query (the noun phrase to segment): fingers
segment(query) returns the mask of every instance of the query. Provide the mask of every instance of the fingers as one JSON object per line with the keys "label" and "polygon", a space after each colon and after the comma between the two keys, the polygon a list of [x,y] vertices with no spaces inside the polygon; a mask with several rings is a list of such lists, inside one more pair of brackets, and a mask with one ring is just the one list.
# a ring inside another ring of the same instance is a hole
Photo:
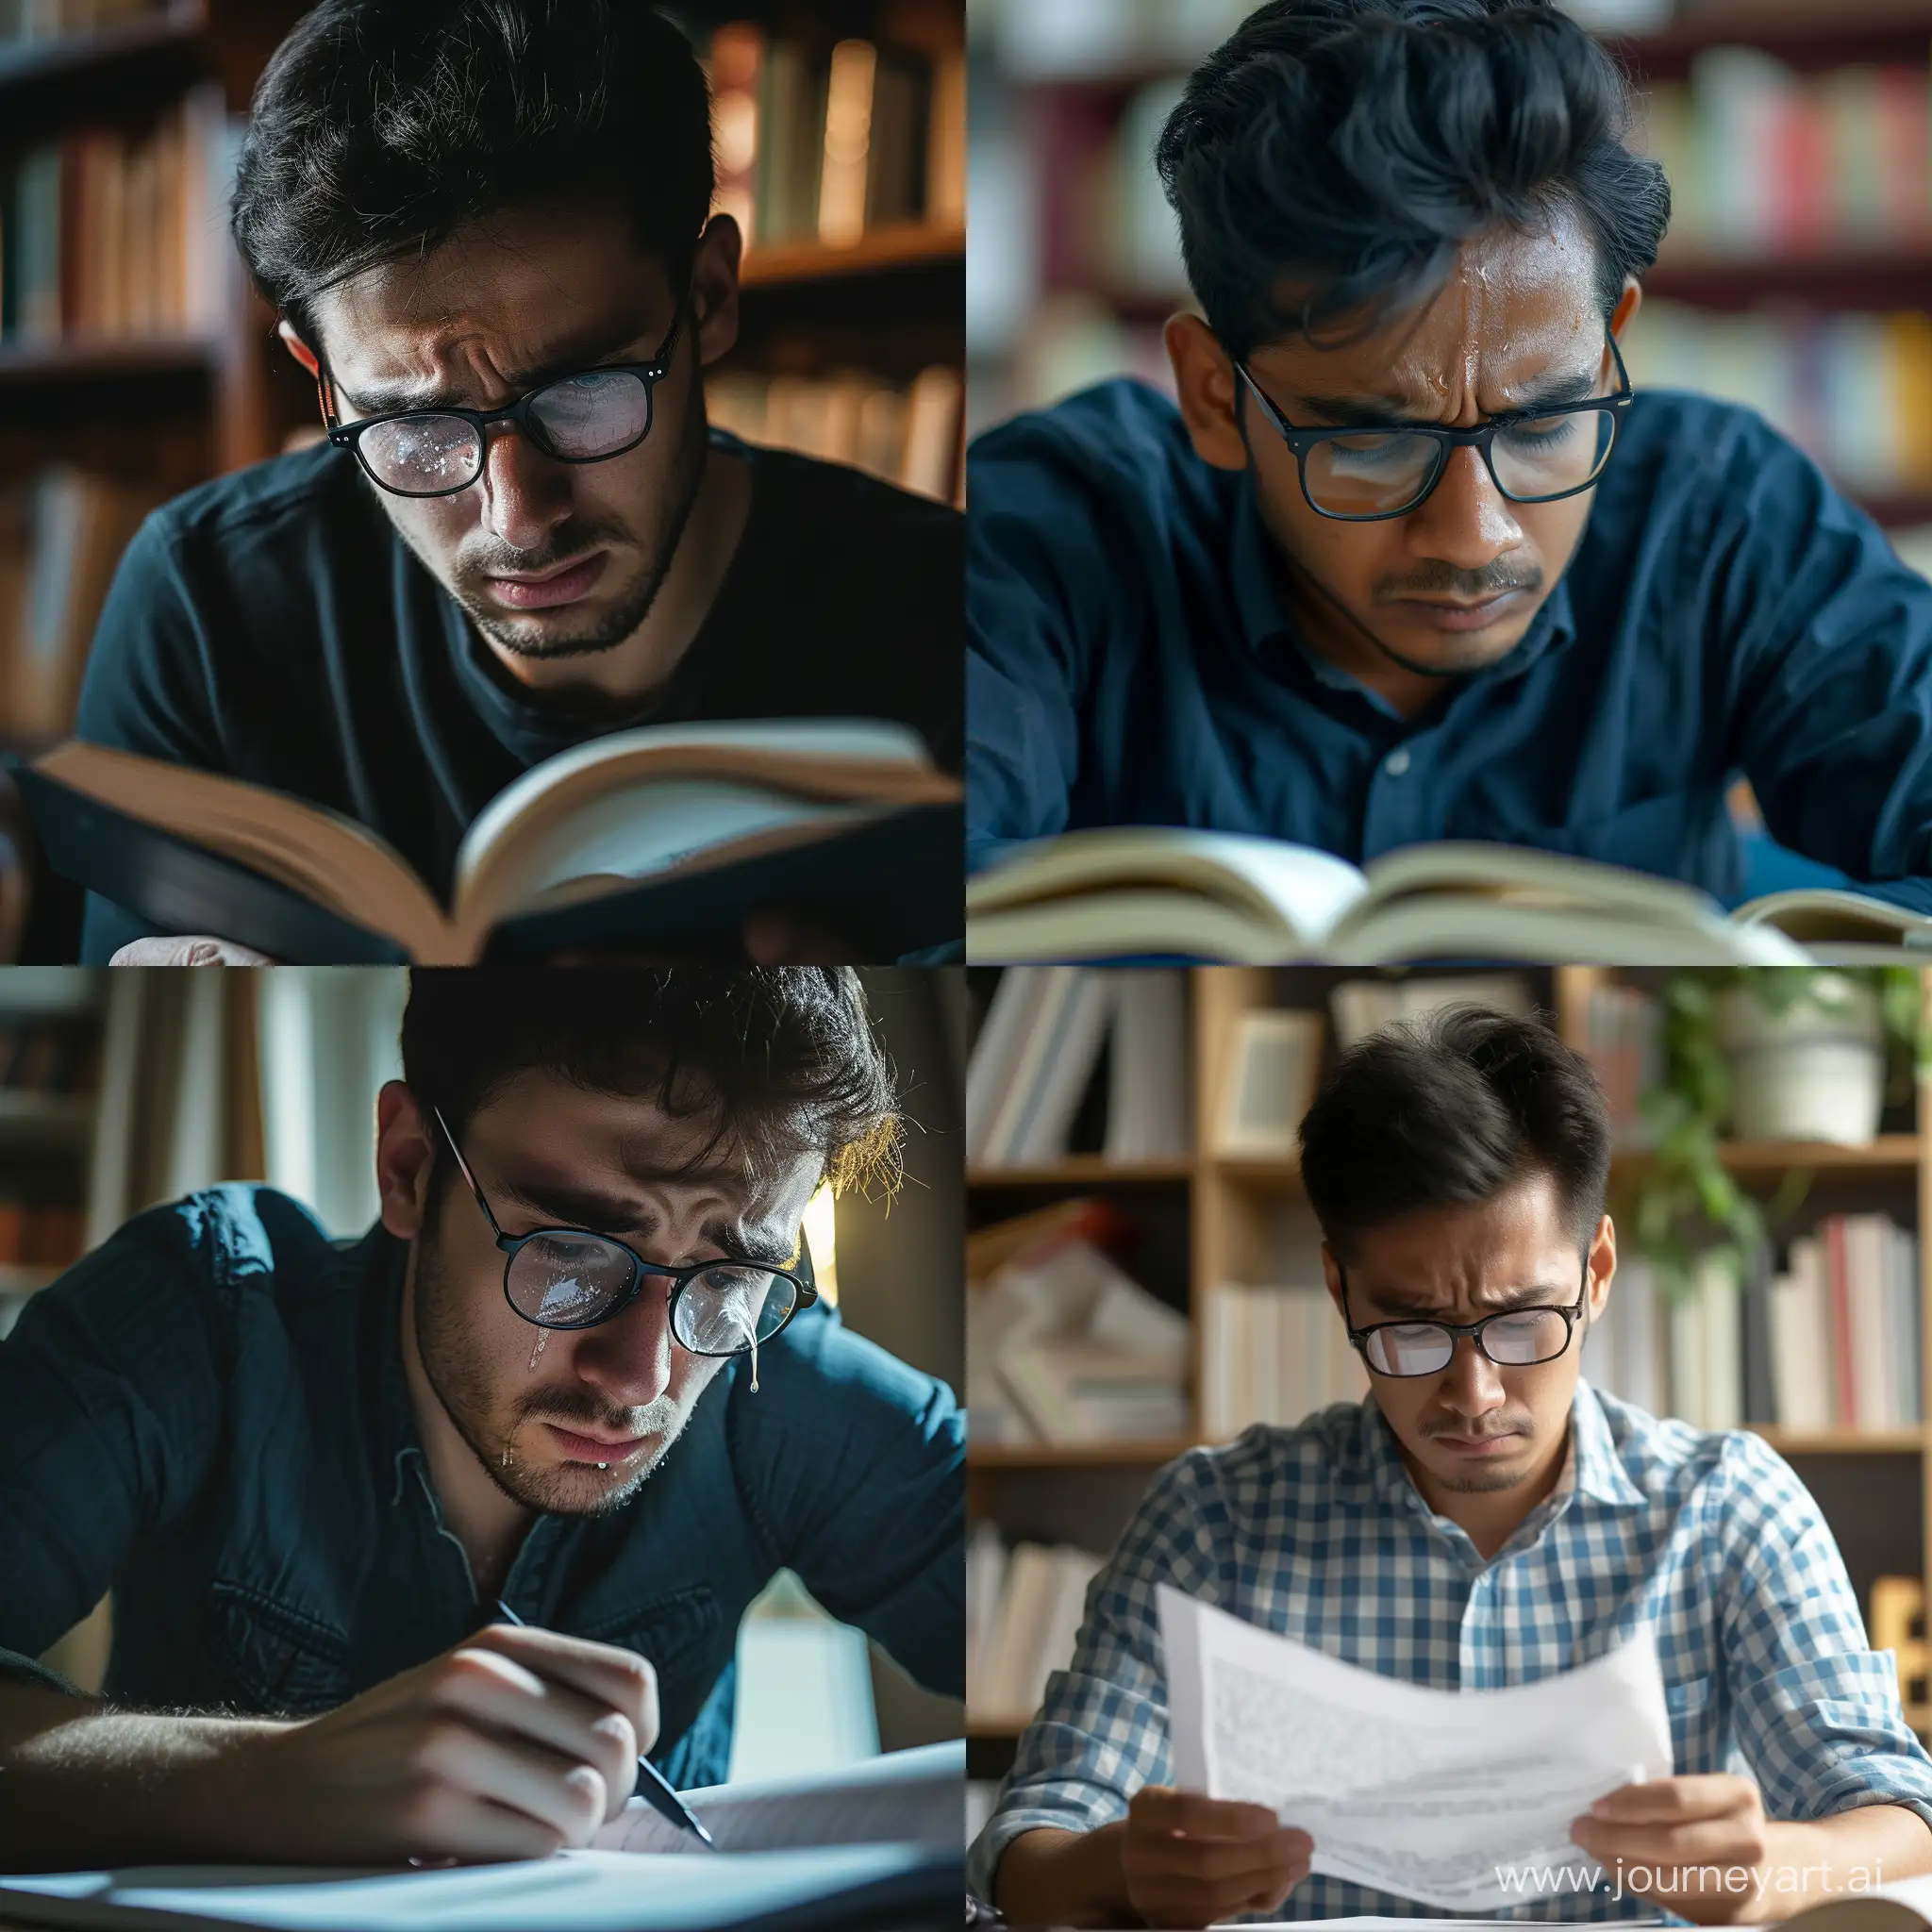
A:
{"label": "fingers", "polygon": [[545,1679],[567,1686],[629,1721],[638,1752],[647,1752],[657,1741],[660,1724],[657,1679],[651,1663],[631,1651],[528,1626],[491,1625],[464,1647],[495,1651]]}
{"label": "fingers", "polygon": [[609,1786],[601,1772],[585,1762],[561,1763],[554,1752],[519,1737],[491,1734],[454,1719],[425,1731],[417,1754],[419,1770],[428,1774],[416,1802],[422,1815],[414,1821],[440,1850],[461,1854],[481,1845],[493,1852],[508,1837],[519,1836],[509,1813],[541,1827],[549,1849],[584,1846],[610,1812]]}
{"label": "fingers", "polygon": [[1758,1789],[1751,1779],[1731,1774],[1673,1776],[1624,1786],[1594,1801],[1591,1817],[1616,1824],[1671,1824],[1728,1815],[1742,1815],[1762,1806]]}
{"label": "fingers", "polygon": [[108,962],[115,966],[266,965],[274,963],[267,956],[238,943],[208,936],[149,937],[134,941],[116,950]]}
{"label": "fingers", "polygon": [[1210,1799],[1151,1786],[1130,1801],[1127,1831],[1122,1845],[1122,1865],[1130,1901],[1147,1924],[1180,1926],[1205,1925],[1237,1912],[1277,1908],[1310,1869],[1313,1844],[1307,1832],[1282,1824],[1268,1807]]}
{"label": "fingers", "polygon": [[1269,1837],[1281,1828],[1275,1813],[1265,1806],[1212,1798],[1158,1786],[1146,1786],[1131,1798],[1128,1813],[1131,1832],[1183,1833],[1193,1839],[1252,1840]]}

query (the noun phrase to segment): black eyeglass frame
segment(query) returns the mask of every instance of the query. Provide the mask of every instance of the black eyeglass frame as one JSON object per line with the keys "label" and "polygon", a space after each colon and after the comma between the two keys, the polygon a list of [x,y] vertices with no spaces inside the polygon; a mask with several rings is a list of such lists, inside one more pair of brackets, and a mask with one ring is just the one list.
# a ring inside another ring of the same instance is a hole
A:
{"label": "black eyeglass frame", "polygon": [[[504,1233],[439,1108],[431,1108],[494,1237],[495,1246],[505,1254],[504,1291],[507,1303],[519,1319],[544,1329],[571,1332],[599,1325],[621,1315],[638,1297],[647,1277],[665,1278],[673,1283],[667,1302],[667,1324],[674,1340],[689,1353],[714,1358],[728,1358],[750,1354],[753,1344],[726,1351],[692,1349],[676,1334],[675,1307],[691,1279],[718,1267],[747,1267],[792,1283],[798,1297],[779,1325],[756,1344],[767,1347],[801,1311],[817,1302],[818,1292],[810,1273],[810,1256],[801,1238],[801,1273],[738,1257],[723,1256],[679,1267],[651,1263],[619,1239],[598,1230],[568,1225],[546,1225],[514,1237]],[[595,1240],[626,1255],[632,1265],[631,1280],[609,1309],[585,1322],[542,1322],[524,1312],[510,1293],[509,1275],[517,1254],[531,1241],[562,1234]]]}
{"label": "black eyeglass frame", "polygon": [[[1337,1270],[1342,1295],[1342,1309],[1347,1339],[1361,1356],[1369,1373],[1391,1379],[1416,1379],[1423,1375],[1442,1374],[1453,1364],[1456,1340],[1465,1335],[1473,1338],[1478,1352],[1493,1365],[1507,1370],[1540,1367],[1561,1358],[1571,1349],[1590,1294],[1590,1255],[1587,1250],[1583,1257],[1579,1300],[1570,1307],[1535,1304],[1496,1311],[1471,1324],[1455,1324],[1422,1316],[1369,1324],[1359,1329],[1350,1323],[1347,1313],[1347,1277],[1345,1269],[1338,1259]],[[1500,1361],[1488,1351],[1483,1336],[1490,1324],[1524,1314],[1557,1313],[1566,1321],[1565,1341],[1558,1351],[1533,1363]],[[1411,1328],[1423,1325],[1436,1327],[1451,1336],[1451,1358],[1440,1368],[1405,1374],[1377,1367],[1368,1357],[1368,1339],[1379,1330],[1397,1327]]]}
{"label": "black eyeglass frame", "polygon": [[[684,324],[682,302],[652,359],[643,363],[600,364],[543,382],[499,409],[482,411],[454,406],[391,412],[343,425],[336,412],[332,379],[325,365],[318,364],[317,382],[327,440],[333,446],[351,449],[369,480],[387,492],[413,500],[425,500],[455,494],[476,484],[487,462],[489,425],[509,420],[543,456],[558,462],[581,465],[611,460],[644,442],[655,424],[655,388],[670,375],[670,360]],[[644,383],[647,406],[643,430],[620,447],[591,457],[567,456],[553,449],[530,411],[535,400],[554,388],[590,375],[628,374]],[[476,433],[478,456],[475,473],[461,484],[432,491],[403,491],[378,477],[358,445],[364,433],[393,423],[454,417],[469,424]]]}
{"label": "black eyeglass frame", "polygon": [[[1241,359],[1229,358],[1235,370],[1262,407],[1275,431],[1296,456],[1302,492],[1311,510],[1330,520],[1356,522],[1385,521],[1413,513],[1434,492],[1446,470],[1451,450],[1460,447],[1476,447],[1495,487],[1507,502],[1535,504],[1559,501],[1596,487],[1615,450],[1619,420],[1635,394],[1614,335],[1606,335],[1622,388],[1611,395],[1514,411],[1496,416],[1469,430],[1409,423],[1367,424],[1314,428],[1297,427],[1260,388]],[[1437,442],[1437,458],[1417,495],[1400,508],[1372,513],[1343,513],[1324,508],[1312,496],[1307,475],[1307,453],[1320,443],[1356,436],[1398,434],[1423,436]],[[1523,424],[1587,410],[1609,411],[1612,416],[1610,441],[1597,469],[1587,481],[1550,495],[1518,496],[1506,488],[1497,474],[1491,446],[1495,433]]]}

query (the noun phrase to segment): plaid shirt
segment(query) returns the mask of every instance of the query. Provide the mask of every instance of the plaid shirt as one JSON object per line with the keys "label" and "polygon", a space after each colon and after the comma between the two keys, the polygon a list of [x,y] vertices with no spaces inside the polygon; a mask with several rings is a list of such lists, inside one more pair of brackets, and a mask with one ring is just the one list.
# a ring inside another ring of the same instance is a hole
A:
{"label": "plaid shirt", "polygon": [[[1158,1581],[1346,1661],[1425,1687],[1486,1689],[1530,1682],[1590,1661],[1651,1624],[1662,1664],[1677,1773],[1740,1772],[1757,1780],[1768,1818],[1810,1821],[1864,1804],[1901,1803],[1932,1824],[1932,1760],[1904,1719],[1891,1653],[1873,1653],[1840,1553],[1810,1495],[1780,1456],[1749,1431],[1706,1432],[1649,1414],[1579,1382],[1559,1485],[1491,1560],[1421,1497],[1374,1397],[1324,1408],[1291,1430],[1255,1426],[1227,1447],[1190,1452],[1162,1472],[1091,1591],[1071,1669],[1054,1673],[990,1822],[968,1855],[969,1890],[987,1898],[1005,1846],[1029,1828],[1091,1829],[1122,1817],[1135,1790],[1171,1778],[1166,1689],[1154,1598]],[[1282,1907],[1285,1916],[1437,1915],[1431,1907],[1315,1873]],[[1593,1893],[1552,1894],[1493,1911],[1507,1919],[1656,1917],[1641,1898],[1614,1899],[1607,1877]]]}

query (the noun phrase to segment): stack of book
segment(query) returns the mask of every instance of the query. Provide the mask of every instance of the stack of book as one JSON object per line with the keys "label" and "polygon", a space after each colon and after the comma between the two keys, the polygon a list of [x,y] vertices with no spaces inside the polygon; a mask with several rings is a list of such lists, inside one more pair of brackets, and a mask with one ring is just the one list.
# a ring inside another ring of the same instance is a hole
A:
{"label": "stack of book", "polygon": [[1585,1340],[1584,1372],[1593,1383],[1646,1409],[1716,1430],[1756,1424],[1797,1430],[1885,1430],[1916,1425],[1923,1417],[1919,1372],[1921,1307],[1917,1237],[1880,1214],[1843,1214],[1822,1220],[1814,1234],[1790,1241],[1784,1272],[1774,1272],[1767,1255],[1740,1283],[1734,1270],[1714,1259],[1700,1267],[1687,1293],[1666,1297],[1650,1267],[1636,1258],[1620,1263],[1606,1313]]}
{"label": "stack of book", "polygon": [[1120,1236],[1120,1217],[1097,1203],[1074,1203],[1043,1220],[1041,1232],[1023,1226],[1021,1244],[984,1279],[969,1282],[967,1315],[967,1399],[971,1438],[976,1442],[1090,1443],[1184,1438],[1192,1424],[1185,1375],[1190,1331],[1187,1318],[1133,1281],[1099,1243]]}
{"label": "stack of book", "polygon": [[1662,1016],[1658,1001],[1636,987],[1601,983],[1591,987],[1585,1010],[1583,1049],[1604,1090],[1611,1117],[1615,1145],[1620,1149],[1642,1149],[1651,1145],[1652,1136],[1641,1110],[1642,1096],[1661,1084],[1665,1073]]}
{"label": "stack of book", "polygon": [[142,520],[165,493],[153,486],[57,465],[23,486],[0,489],[0,737],[14,742],[56,740],[70,732],[82,675],[98,617],[123,552]]}
{"label": "stack of book", "polygon": [[913,224],[958,226],[965,220],[966,83],[964,48],[915,49],[849,38],[827,47],[748,22],[717,28],[707,56],[714,94],[718,172],[715,208],[734,216],[754,249],[790,241],[850,246],[875,229]]}
{"label": "stack of book", "polygon": [[1333,1402],[1358,1402],[1370,1387],[1367,1372],[1349,1341],[1340,1311],[1324,1285],[1249,1287],[1226,1283],[1211,1292],[1206,1303],[1202,1355],[1202,1401],[1205,1428],[1209,1440],[1224,1441],[1255,1423],[1290,1428]]}
{"label": "stack of book", "polygon": [[968,1161],[989,1168],[1051,1163],[1067,1156],[1069,1131],[1105,1057],[1107,1064],[1106,1158],[1124,1162],[1180,1158],[1191,1149],[1187,1090],[1186,981],[1177,970],[1023,966],[1004,973],[975,1041],[968,1067],[966,1107]]}
{"label": "stack of book", "polygon": [[710,375],[706,385],[708,420],[750,442],[795,450],[822,459],[850,464],[900,487],[946,502],[958,495],[963,386],[958,368],[933,364],[905,386],[859,372],[824,378],[735,371]]}
{"label": "stack of book", "polygon": [[0,179],[0,342],[161,336],[214,336],[224,318],[235,261],[225,221],[235,140],[219,82],[195,86],[144,127],[83,128],[16,157]]}
{"label": "stack of book", "polygon": [[1105,1559],[1083,1550],[1019,1542],[1008,1553],[991,1524],[981,1523],[970,1541],[967,1564],[967,1706],[970,1718],[985,1725],[1021,1729],[1040,1707],[1050,1674],[1071,1663],[1090,1585]]}
{"label": "stack of book", "polygon": [[1708,49],[1694,59],[1688,83],[1658,83],[1639,97],[1644,117],[1636,139],[1664,165],[1672,189],[1672,221],[1661,259],[1710,257],[1795,257],[1922,247],[1932,242],[1932,79],[1925,67],[1848,64],[1803,76],[1758,48],[1728,46]]}

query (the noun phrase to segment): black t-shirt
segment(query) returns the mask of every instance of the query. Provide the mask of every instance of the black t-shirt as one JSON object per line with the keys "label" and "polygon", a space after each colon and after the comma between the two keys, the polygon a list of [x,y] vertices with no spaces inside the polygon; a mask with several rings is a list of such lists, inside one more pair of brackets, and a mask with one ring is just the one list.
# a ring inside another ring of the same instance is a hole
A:
{"label": "black t-shirt", "polygon": [[[957,771],[963,739],[963,535],[958,512],[841,466],[744,444],[714,429],[713,440],[752,461],[754,483],[747,526],[711,610],[671,679],[647,707],[626,715],[575,713],[532,702],[505,675],[465,614],[402,542],[352,457],[325,444],[248,468],[196,489],[150,516],[124,556],[97,630],[79,703],[78,736],[97,743],[236,776],[344,812],[388,840],[439,893],[448,891],[460,837],[484,806],[532,765],[590,738],[642,724],[750,718],[864,717],[905,723],[922,734],[939,763]],[[92,963],[152,929],[118,907],[90,898],[82,953]]]}

